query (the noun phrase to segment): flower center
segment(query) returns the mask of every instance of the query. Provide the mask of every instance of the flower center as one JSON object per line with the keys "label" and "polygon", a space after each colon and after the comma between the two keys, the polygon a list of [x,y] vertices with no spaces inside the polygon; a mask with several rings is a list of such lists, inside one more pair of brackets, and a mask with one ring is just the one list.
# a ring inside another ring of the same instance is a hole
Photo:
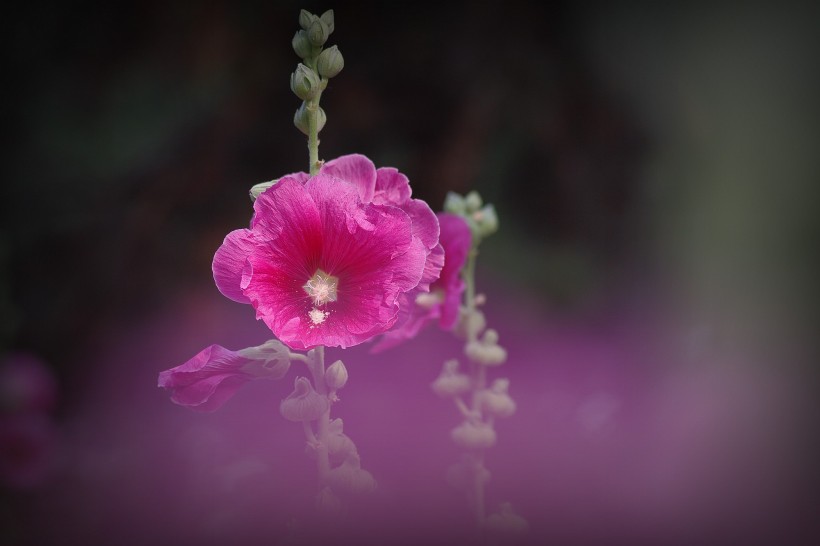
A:
{"label": "flower center", "polygon": [[306,293],[311,299],[315,306],[321,306],[337,300],[337,294],[338,278],[330,275],[319,269],[315,273],[306,283],[303,287]]}

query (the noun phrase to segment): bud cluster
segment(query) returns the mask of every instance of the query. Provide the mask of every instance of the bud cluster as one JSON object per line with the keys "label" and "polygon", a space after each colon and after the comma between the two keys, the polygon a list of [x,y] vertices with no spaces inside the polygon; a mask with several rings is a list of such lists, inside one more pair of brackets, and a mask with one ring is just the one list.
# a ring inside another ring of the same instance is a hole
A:
{"label": "bud cluster", "polygon": [[344,67],[344,58],[336,45],[325,49],[324,47],[330,35],[335,29],[334,13],[331,9],[318,16],[302,9],[299,18],[300,29],[295,34],[292,40],[293,50],[302,61],[291,75],[290,85],[294,94],[304,101],[294,116],[294,125],[305,134],[309,134],[309,110],[318,111],[317,131],[320,131],[326,122],[326,113],[317,105],[321,94],[327,86],[329,79],[338,75]]}
{"label": "bud cluster", "polygon": [[476,191],[472,191],[464,196],[449,191],[445,199],[444,207],[445,211],[458,215],[464,218],[470,226],[475,246],[484,238],[496,232],[499,226],[498,219],[494,206],[491,204],[484,204],[480,195]]}

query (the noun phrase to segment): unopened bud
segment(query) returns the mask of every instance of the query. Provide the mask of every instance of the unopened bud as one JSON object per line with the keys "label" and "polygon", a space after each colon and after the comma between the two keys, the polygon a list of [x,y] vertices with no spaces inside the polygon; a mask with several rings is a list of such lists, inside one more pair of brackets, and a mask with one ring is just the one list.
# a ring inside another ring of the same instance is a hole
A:
{"label": "unopened bud", "polygon": [[468,312],[462,308],[460,312],[459,321],[456,326],[455,333],[463,339],[467,339],[476,337],[483,331],[486,326],[486,319],[483,313],[479,310],[473,310],[472,312]]}
{"label": "unopened bud", "polygon": [[300,63],[295,71],[291,75],[290,85],[292,90],[296,96],[305,101],[314,99],[320,91],[320,82],[319,77],[314,70]]}
{"label": "unopened bud", "polygon": [[482,338],[483,343],[491,345],[494,345],[498,343],[499,337],[498,332],[493,329],[489,329],[485,331],[485,332]]}
{"label": "unopened bud", "polygon": [[304,59],[311,56],[312,50],[312,46],[305,30],[298,30],[295,34],[292,40],[292,46],[295,52],[300,58]]}
{"label": "unopened bud", "polygon": [[465,215],[467,211],[464,197],[454,192],[448,192],[446,196],[443,208],[447,212],[459,215]]}
{"label": "unopened bud", "polygon": [[320,54],[317,61],[317,68],[320,76],[326,78],[330,78],[334,77],[340,73],[344,66],[344,60],[342,55],[337,46],[334,45],[330,48],[323,50]]}
{"label": "unopened bud", "polygon": [[507,358],[506,350],[502,346],[473,341],[466,344],[465,349],[465,353],[472,361],[477,362],[486,366],[497,366],[503,364]]}
{"label": "unopened bud", "polygon": [[320,19],[327,25],[329,34],[335,30],[335,22],[334,11],[331,9],[326,11],[321,15]]}
{"label": "unopened bud", "polygon": [[373,491],[376,487],[376,482],[371,473],[361,468],[360,461],[358,455],[352,454],[347,457],[343,463],[329,472],[327,476],[327,481],[331,487],[335,490],[353,494],[361,494]]}
{"label": "unopened bud", "polygon": [[[309,124],[307,107],[304,101],[301,106],[297,110],[294,115],[294,125],[302,132],[306,135],[309,135]],[[317,131],[321,131],[325,125],[327,120],[326,114],[323,109],[319,106],[317,117]]]}
{"label": "unopened bud", "polygon": [[253,203],[262,193],[263,193],[278,182],[278,180],[271,180],[273,181],[264,182],[254,185],[249,191],[250,198]]}
{"label": "unopened bud", "polygon": [[328,410],[329,406],[327,398],[319,394],[315,391],[307,378],[303,377],[297,377],[294,386],[294,391],[280,403],[280,413],[288,420],[297,422],[306,421],[311,421],[317,419]]}
{"label": "unopened bud", "polygon": [[496,232],[499,226],[498,218],[494,207],[492,204],[488,204],[481,209],[475,212],[471,215],[476,232],[481,237],[486,237]]}
{"label": "unopened bud", "polygon": [[307,32],[310,43],[314,46],[322,46],[327,40],[330,34],[330,31],[327,24],[320,18],[316,18],[311,24]]}
{"label": "unopened bud", "polygon": [[479,423],[465,422],[460,425],[451,431],[451,439],[458,445],[466,449],[485,449],[493,446],[496,442],[497,436],[492,426],[485,423]]}
{"label": "unopened bud", "polygon": [[445,362],[442,370],[438,378],[432,383],[431,387],[436,394],[443,398],[454,397],[467,392],[471,389],[472,384],[469,376],[458,372],[458,361],[454,359]]}
{"label": "unopened bud", "polygon": [[311,24],[317,19],[317,16],[311,13],[306,10],[302,9],[299,16],[299,23],[302,29],[306,30],[310,28]]}
{"label": "unopened bud", "polygon": [[477,393],[479,406],[484,413],[498,418],[503,418],[508,417],[514,414],[516,410],[516,402],[505,392],[495,392],[492,390],[484,390]]}
{"label": "unopened bud", "polygon": [[504,503],[499,506],[499,511],[488,516],[485,524],[488,530],[504,535],[520,535],[526,532],[529,527],[528,522],[521,516],[515,513],[510,503]]}
{"label": "unopened bud", "polygon": [[464,199],[466,211],[467,213],[471,214],[479,210],[483,206],[483,201],[479,193],[475,191],[471,191],[466,195]]}
{"label": "unopened bud", "polygon": [[325,372],[325,381],[328,387],[332,390],[337,390],[343,387],[346,383],[348,379],[348,372],[345,366],[341,360],[338,360],[330,365]]}
{"label": "unopened bud", "polygon": [[415,303],[420,307],[427,310],[433,309],[436,305],[440,305],[443,301],[443,293],[439,291],[427,293],[427,292],[418,294],[415,299]]}

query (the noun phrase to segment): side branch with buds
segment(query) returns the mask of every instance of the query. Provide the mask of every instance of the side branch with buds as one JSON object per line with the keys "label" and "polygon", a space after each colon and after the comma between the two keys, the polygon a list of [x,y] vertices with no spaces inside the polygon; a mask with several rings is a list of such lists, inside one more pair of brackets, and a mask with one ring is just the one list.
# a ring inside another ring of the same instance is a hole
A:
{"label": "side branch with buds", "polygon": [[508,393],[509,379],[499,378],[488,384],[488,370],[503,365],[507,359],[507,352],[499,343],[499,334],[488,327],[484,313],[478,307],[487,299],[482,295],[476,295],[475,282],[475,268],[480,242],[498,229],[498,220],[493,205],[484,206],[478,193],[472,192],[465,197],[452,193],[448,194],[445,204],[446,212],[462,217],[470,227],[472,242],[462,274],[465,287],[464,295],[454,333],[464,341],[464,351],[468,364],[466,372],[461,371],[458,359],[446,360],[439,376],[432,384],[432,388],[440,397],[452,399],[464,421],[451,431],[451,440],[465,451],[460,462],[448,469],[448,480],[455,486],[464,490],[475,519],[476,528],[480,531],[486,530],[508,534],[520,534],[527,530],[528,525],[525,519],[515,513],[509,503],[502,503],[496,513],[486,516],[485,488],[491,476],[485,465],[485,451],[497,443],[497,435],[494,425],[496,419],[509,417],[516,412],[516,404]]}

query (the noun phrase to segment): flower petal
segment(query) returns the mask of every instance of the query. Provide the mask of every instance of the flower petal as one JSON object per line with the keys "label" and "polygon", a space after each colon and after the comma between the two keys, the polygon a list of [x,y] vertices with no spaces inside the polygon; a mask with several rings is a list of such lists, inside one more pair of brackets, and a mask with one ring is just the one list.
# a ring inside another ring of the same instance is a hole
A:
{"label": "flower petal", "polygon": [[377,169],[376,174],[375,191],[372,202],[379,205],[386,204],[397,206],[401,206],[410,200],[411,193],[411,189],[408,178],[396,169],[391,167],[384,167]]}
{"label": "flower petal", "polygon": [[417,287],[419,292],[429,292],[431,284],[439,279],[441,272],[445,263],[445,252],[442,244],[437,244],[429,253],[427,256],[422,277]]}
{"label": "flower petal", "polygon": [[254,237],[252,231],[245,229],[231,231],[225,238],[222,244],[215,253],[212,265],[213,276],[217,287],[223,295],[240,303],[250,303],[249,299],[244,294],[241,288],[242,273],[247,261],[248,256],[254,247]]}
{"label": "flower petal", "polygon": [[468,224],[462,217],[447,213],[439,213],[438,217],[441,231],[441,243],[445,250],[445,259],[439,280],[432,286],[443,288],[445,296],[441,311],[440,326],[445,329],[451,329],[457,321],[459,308],[464,287],[461,277],[461,271],[464,266],[471,247],[472,235]]}
{"label": "flower petal", "polygon": [[362,202],[369,203],[373,200],[376,183],[376,168],[372,161],[364,155],[356,154],[349,154],[327,162],[323,166],[321,170],[321,174],[332,175],[354,185]]}

